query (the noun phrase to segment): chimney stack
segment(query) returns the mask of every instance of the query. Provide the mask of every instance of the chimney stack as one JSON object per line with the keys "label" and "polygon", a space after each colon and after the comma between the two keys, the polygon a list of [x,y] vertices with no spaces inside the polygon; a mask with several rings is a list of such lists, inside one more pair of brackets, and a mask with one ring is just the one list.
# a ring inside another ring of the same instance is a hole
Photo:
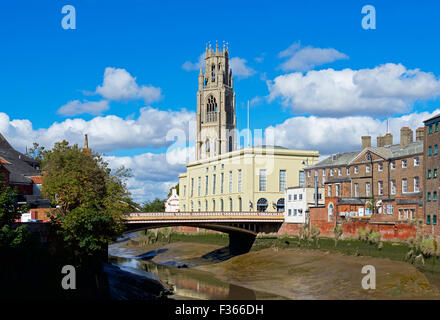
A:
{"label": "chimney stack", "polygon": [[371,136],[362,136],[362,149],[363,151],[366,147],[367,148],[371,147]]}
{"label": "chimney stack", "polygon": [[393,135],[391,133],[387,133],[384,137],[383,135],[383,146],[388,146],[393,144]]}
{"label": "chimney stack", "polygon": [[416,129],[416,141],[423,141],[424,139],[424,128],[422,127],[420,127]]}
{"label": "chimney stack", "polygon": [[383,147],[384,145],[384,141],[383,143],[384,137],[382,136],[377,136],[377,147]]}
{"label": "chimney stack", "polygon": [[402,127],[401,130],[400,144],[401,150],[409,145],[409,143],[413,142],[413,131],[408,127]]}

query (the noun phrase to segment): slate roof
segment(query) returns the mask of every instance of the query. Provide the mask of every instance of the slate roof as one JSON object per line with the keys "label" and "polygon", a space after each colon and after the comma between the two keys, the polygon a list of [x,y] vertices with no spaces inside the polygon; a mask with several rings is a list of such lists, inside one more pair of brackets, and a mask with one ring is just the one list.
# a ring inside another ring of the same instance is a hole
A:
{"label": "slate roof", "polygon": [[41,175],[39,171],[35,169],[32,165],[38,165],[38,162],[15,150],[8,142],[0,132],[0,158],[4,160],[0,165],[4,167],[10,174],[9,176],[9,180],[11,184],[17,183],[21,184],[24,183],[28,184],[32,183],[30,176],[39,176]]}
{"label": "slate roof", "polygon": [[[400,144],[396,144],[388,146],[382,147],[369,147],[368,149],[372,152],[378,154],[386,159],[390,159],[408,156],[423,153],[423,141],[415,141],[410,143],[409,143],[407,147],[401,149]],[[328,167],[347,166],[363,151],[361,150],[357,151],[349,152],[335,154],[328,157],[319,162],[312,166],[305,168],[323,168]]]}

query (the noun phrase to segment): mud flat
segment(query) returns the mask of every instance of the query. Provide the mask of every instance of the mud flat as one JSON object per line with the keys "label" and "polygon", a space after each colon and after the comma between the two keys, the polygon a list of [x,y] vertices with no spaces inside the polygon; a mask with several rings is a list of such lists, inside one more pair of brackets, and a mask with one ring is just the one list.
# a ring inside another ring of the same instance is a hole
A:
{"label": "mud flat", "polygon": [[[214,264],[197,266],[197,269],[212,272],[219,279],[255,290],[259,290],[279,295],[291,299],[440,299],[440,293],[437,287],[431,284],[423,273],[419,271],[413,266],[407,263],[363,256],[349,256],[338,253],[304,249],[277,249],[269,248],[234,257],[226,261]],[[376,270],[376,290],[363,290],[361,283],[362,279],[365,275],[361,274],[361,268],[366,265],[373,265]]]}

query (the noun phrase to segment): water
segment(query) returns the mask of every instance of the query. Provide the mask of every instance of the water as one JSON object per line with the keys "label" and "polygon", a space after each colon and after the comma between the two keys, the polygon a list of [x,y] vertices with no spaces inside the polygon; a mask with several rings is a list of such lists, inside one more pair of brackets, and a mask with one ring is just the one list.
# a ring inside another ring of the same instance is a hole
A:
{"label": "water", "polygon": [[158,264],[150,260],[141,259],[134,249],[120,248],[121,243],[109,245],[109,262],[116,264],[122,269],[137,275],[159,280],[165,287],[173,289],[174,294],[169,298],[178,299],[226,300],[242,300],[285,299],[285,298],[268,293],[253,290],[230,283],[218,279],[211,273],[191,268],[182,267],[183,263],[178,261],[168,261],[167,264]]}

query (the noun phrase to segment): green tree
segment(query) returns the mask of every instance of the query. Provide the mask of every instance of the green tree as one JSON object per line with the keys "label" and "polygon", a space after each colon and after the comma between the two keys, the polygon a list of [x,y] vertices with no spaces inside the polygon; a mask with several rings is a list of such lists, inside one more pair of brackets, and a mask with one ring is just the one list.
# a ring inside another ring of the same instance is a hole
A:
{"label": "green tree", "polygon": [[32,147],[28,149],[25,155],[35,160],[40,162],[44,157],[45,152],[46,152],[44,147],[43,146],[39,146],[39,144],[34,142]]}
{"label": "green tree", "polygon": [[172,194],[172,189],[176,189],[177,194],[179,194],[179,183],[176,185],[171,187],[168,194],[167,198],[169,198]]}
{"label": "green tree", "polygon": [[0,182],[0,249],[17,248],[23,246],[28,234],[25,226],[14,227],[13,225],[16,219],[20,219],[21,211],[25,208],[21,208],[17,205],[16,198],[16,193],[8,186],[4,182]]}
{"label": "green tree", "polygon": [[68,248],[74,251],[75,255],[79,257],[105,251],[109,242],[121,234],[123,230],[123,214],[133,211],[133,202],[126,188],[125,179],[131,176],[130,171],[122,167],[114,173],[97,153],[86,154],[76,145],[70,146],[66,140],[55,144],[52,150],[45,152],[42,161],[42,168],[44,172],[42,193],[50,199],[51,203],[56,205],[58,209],[51,211],[51,220],[58,228],[58,232],[62,237]]}
{"label": "green tree", "polygon": [[155,200],[145,202],[142,207],[142,211],[145,212],[164,212],[165,210],[165,200],[160,200],[159,198],[153,199]]}

